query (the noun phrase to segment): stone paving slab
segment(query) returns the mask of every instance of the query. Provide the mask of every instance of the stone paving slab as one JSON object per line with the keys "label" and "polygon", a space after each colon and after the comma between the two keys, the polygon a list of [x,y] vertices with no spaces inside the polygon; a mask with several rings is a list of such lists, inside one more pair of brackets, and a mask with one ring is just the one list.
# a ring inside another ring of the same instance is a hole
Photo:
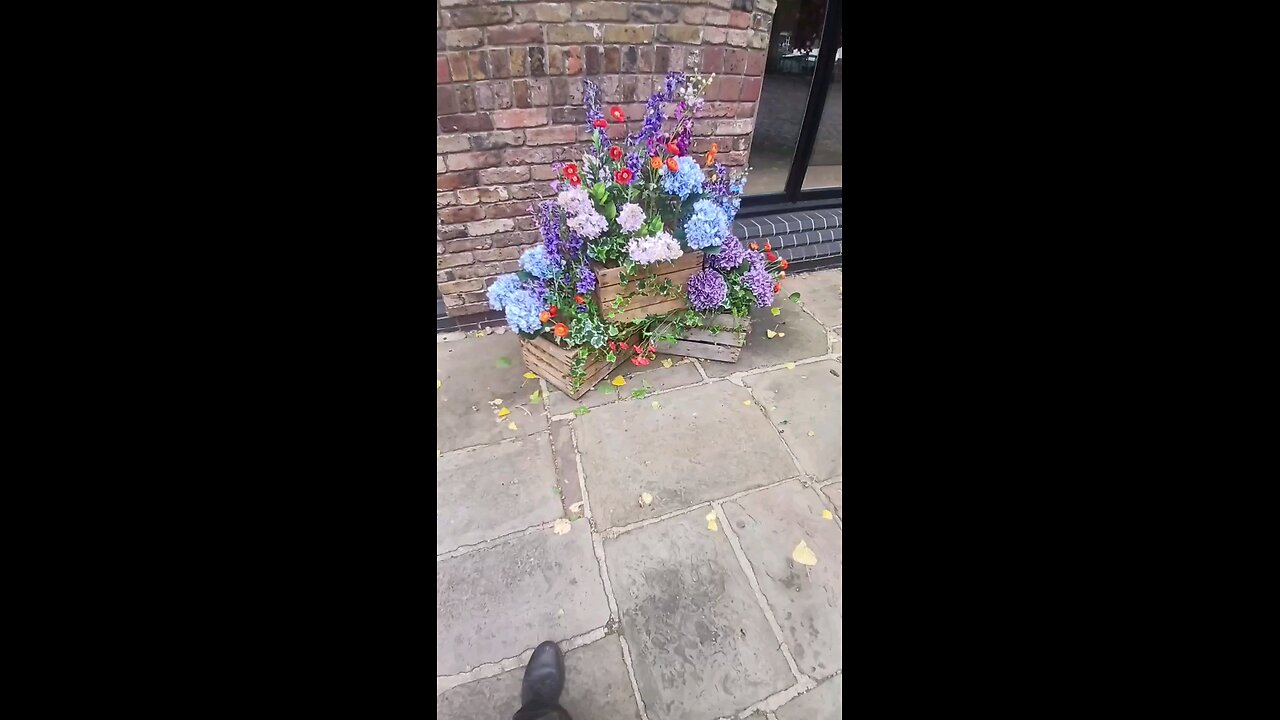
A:
{"label": "stone paving slab", "polygon": [[557,480],[559,487],[561,503],[568,517],[580,517],[581,512],[571,516],[567,514],[571,506],[583,499],[578,472],[576,452],[572,440],[570,421],[561,420],[552,422],[551,428],[556,465]]}
{"label": "stone paving slab", "polygon": [[[723,507],[800,670],[815,678],[828,677],[842,668],[842,532],[835,522],[821,517],[825,506],[814,492],[797,482],[791,482],[724,503]],[[801,540],[813,550],[819,560],[815,566],[804,566],[794,561],[790,555]]]}
{"label": "stone paving slab", "polygon": [[[828,353],[827,330],[783,294],[776,296],[774,306],[782,310],[779,316],[772,316],[768,308],[756,308],[751,315],[751,329],[737,363],[728,363],[709,361],[703,363],[704,370],[709,377],[725,377],[736,372],[824,355]],[[785,333],[783,337],[767,338],[768,330]]]}
{"label": "stone paving slab", "polygon": [[609,610],[586,519],[573,521],[570,533],[556,536],[549,528],[513,538],[494,546],[437,562],[437,676],[456,674],[485,663],[513,657],[548,639],[561,641],[603,626],[609,620]]}
{"label": "stone paving slab", "polygon": [[831,373],[842,373],[842,364],[827,360],[745,377],[743,382],[751,388],[757,400],[768,409],[769,418],[775,426],[785,431],[781,437],[795,454],[804,470],[821,481],[842,474],[842,378]]}
{"label": "stone paving slab", "polygon": [[553,520],[563,515],[552,460],[550,443],[544,435],[488,446],[447,453],[437,460],[437,493],[436,508],[437,554]]}
{"label": "stone paving slab", "polygon": [[728,716],[796,682],[723,530],[709,531],[701,508],[605,541],[605,554],[637,682],[650,720],[690,720]]}
{"label": "stone paving slab", "polygon": [[[444,452],[498,441],[515,436],[524,436],[546,430],[548,421],[540,406],[532,404],[528,396],[540,388],[537,381],[523,378],[524,368],[521,360],[518,334],[509,333],[437,343],[437,377],[442,383],[436,394],[437,448]],[[495,408],[487,403],[501,397],[512,413],[499,423],[493,412]],[[510,367],[500,368],[496,365],[503,356],[511,362]],[[518,409],[520,405],[526,406],[533,417]],[[517,423],[517,431],[508,428],[509,421]]]}
{"label": "stone paving slab", "polygon": [[[574,420],[593,516],[600,529],[624,525],[797,475],[797,471],[778,435],[755,406],[742,404],[751,398],[747,389],[724,382],[678,390],[657,397],[611,404]],[[653,495],[652,505],[643,508],[637,500],[644,491]]]}
{"label": "stone paving slab", "polygon": [[835,507],[836,512],[843,521],[842,500],[842,481],[829,484],[821,490],[831,501]]}
{"label": "stone paving slab", "polygon": [[804,308],[828,328],[834,328],[842,325],[842,269],[833,269],[798,275],[791,275],[783,282],[784,290],[780,295],[788,295],[792,292],[800,292]]}
{"label": "stone paving slab", "polygon": [[[702,377],[692,363],[684,358],[660,354],[647,366],[635,366],[628,362],[620,366],[576,402],[558,390],[551,393],[549,407],[553,416],[568,413],[582,405],[593,409],[616,401],[632,399],[631,392],[647,385],[653,392],[700,382]],[[628,383],[620,388],[611,385],[612,379],[620,374]],[[665,368],[660,364],[666,358],[673,362],[672,368]]]}
{"label": "stone paving slab", "polygon": [[841,720],[843,711],[842,696],[842,674],[823,682],[813,689],[791,700],[778,709],[775,714],[778,720]]}
{"label": "stone paving slab", "polygon": [[[586,720],[639,720],[639,713],[617,635],[610,636],[565,654],[566,683],[560,704],[575,718]],[[437,717],[443,720],[508,720],[520,706],[519,695],[524,671],[522,667],[494,677],[466,684],[447,691],[437,697]]]}

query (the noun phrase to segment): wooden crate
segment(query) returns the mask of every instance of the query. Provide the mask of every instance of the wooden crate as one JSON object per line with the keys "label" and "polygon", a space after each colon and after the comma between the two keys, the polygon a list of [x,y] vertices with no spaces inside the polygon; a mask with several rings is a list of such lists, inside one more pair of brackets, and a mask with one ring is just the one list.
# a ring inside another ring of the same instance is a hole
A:
{"label": "wooden crate", "polygon": [[[572,368],[577,350],[558,345],[544,336],[540,336],[533,340],[521,340],[523,360],[526,368],[576,400],[580,398],[602,379],[609,375],[613,370],[632,356],[632,350],[618,352],[616,361],[611,364],[603,358],[597,358],[588,362],[586,369],[586,377],[581,387],[574,391],[572,387]],[[638,340],[638,336],[634,335],[626,341],[629,348]]]}
{"label": "wooden crate", "polygon": [[[729,314],[724,314],[704,319],[704,328],[687,328],[676,342],[670,343],[657,340],[654,343],[659,352],[671,355],[684,356],[731,363],[737,361],[749,330],[749,318],[737,318]],[[707,327],[720,326],[728,329],[712,333]],[[657,330],[658,334],[666,333],[670,326]],[[742,329],[735,331],[735,326]]]}
{"label": "wooden crate", "polygon": [[[616,323],[630,322],[649,315],[664,314],[687,307],[686,286],[689,278],[701,270],[704,254],[700,251],[689,251],[672,262],[663,262],[650,266],[642,266],[642,270],[624,289],[621,284],[622,267],[608,268],[596,262],[591,263],[597,278],[596,296],[606,321]],[[670,280],[675,288],[675,294],[667,296],[647,296],[635,295],[635,280],[655,278],[659,281]],[[630,302],[611,317],[613,300],[620,295],[629,296]]]}

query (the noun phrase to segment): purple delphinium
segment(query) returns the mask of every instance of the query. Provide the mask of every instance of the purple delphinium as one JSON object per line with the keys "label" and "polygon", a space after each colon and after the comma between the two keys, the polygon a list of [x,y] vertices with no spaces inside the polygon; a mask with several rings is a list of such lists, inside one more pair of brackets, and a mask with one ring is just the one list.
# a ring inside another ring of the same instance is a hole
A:
{"label": "purple delphinium", "polygon": [[[590,80],[583,80],[585,117],[586,125],[589,132],[596,132],[600,130],[592,125],[596,119],[604,119],[604,115],[599,98],[599,87]],[[612,144],[606,133],[601,130],[598,134],[602,147],[608,147]]]}
{"label": "purple delphinium", "polygon": [[577,292],[581,294],[589,293],[595,290],[597,282],[596,274],[585,266],[579,269],[580,275],[576,287]]}
{"label": "purple delphinium", "polygon": [[691,126],[685,126],[677,136],[675,142],[679,150],[681,155],[687,155],[691,136],[692,129]]}
{"label": "purple delphinium", "polygon": [[549,256],[557,263],[560,259],[560,220],[556,203],[549,200],[538,205],[537,220],[540,232]]}
{"label": "purple delphinium", "polygon": [[747,251],[736,237],[728,234],[721,243],[721,250],[719,254],[707,256],[707,262],[712,268],[726,272],[733,270],[739,267],[747,255]]}
{"label": "purple delphinium", "polygon": [[690,306],[699,311],[707,311],[722,306],[726,300],[728,291],[727,283],[724,277],[717,271],[710,269],[706,269],[690,277],[687,286],[687,293]]}
{"label": "purple delphinium", "polygon": [[639,153],[628,155],[625,159],[626,166],[632,173],[634,177],[639,177],[641,169],[643,165],[644,159]]}
{"label": "purple delphinium", "polygon": [[772,305],[774,295],[772,289],[775,282],[763,265],[753,265],[752,268],[742,276],[742,281],[753,295],[758,307],[768,307]]}

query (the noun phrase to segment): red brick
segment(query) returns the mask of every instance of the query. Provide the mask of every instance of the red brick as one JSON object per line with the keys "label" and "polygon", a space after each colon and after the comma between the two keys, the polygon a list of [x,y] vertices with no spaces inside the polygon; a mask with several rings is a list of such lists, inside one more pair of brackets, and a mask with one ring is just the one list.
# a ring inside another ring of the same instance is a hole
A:
{"label": "red brick", "polygon": [[548,166],[533,166],[531,169],[531,179],[536,181],[540,180],[545,181],[556,179],[559,175],[553,169]]}
{"label": "red brick", "polygon": [[485,206],[485,219],[511,218],[523,216],[529,214],[529,203],[525,202],[511,202],[513,203],[492,204]]}
{"label": "red brick", "polygon": [[704,42],[708,44],[723,44],[727,43],[728,33],[727,29],[723,28],[709,26],[704,28],[703,35]]}
{"label": "red brick", "polygon": [[736,117],[740,118],[746,118],[755,119],[757,103],[751,102],[740,102],[738,105],[738,109]]}
{"label": "red brick", "polygon": [[701,25],[705,23],[706,9],[701,7],[691,7],[683,10],[682,15],[682,21],[691,25]]}
{"label": "red brick", "polygon": [[705,24],[713,26],[727,26],[730,22],[730,14],[728,11],[715,9],[708,9],[705,14]]}
{"label": "red brick", "polygon": [[572,24],[564,25],[551,25],[546,28],[546,41],[550,44],[559,44],[566,45],[591,43],[597,40],[596,31],[593,27],[586,25]]}
{"label": "red brick", "polygon": [[443,132],[463,132],[486,131],[493,129],[493,123],[488,114],[462,114],[442,116],[438,118]]}
{"label": "red brick", "polygon": [[630,8],[630,21],[638,23],[671,23],[677,21],[681,13],[681,7],[670,4],[660,5],[656,4],[650,5],[632,4]]}
{"label": "red brick", "polygon": [[760,96],[762,85],[762,78],[754,77],[742,78],[741,92],[738,98],[741,101],[746,101],[753,102],[758,100]]}
{"label": "red brick", "polygon": [[437,191],[455,190],[476,185],[478,180],[478,174],[475,170],[461,172],[447,173],[437,177],[436,185]]}
{"label": "red brick", "polygon": [[750,52],[745,67],[744,74],[748,76],[761,76],[764,74],[767,52]]}
{"label": "red brick", "polygon": [[438,114],[454,114],[458,113],[460,109],[456,89],[453,87],[442,87],[438,86],[436,108]]}
{"label": "red brick", "polygon": [[657,37],[659,41],[692,44],[701,44],[703,40],[703,28],[677,24],[675,25],[657,25]]}
{"label": "red brick", "polygon": [[515,21],[519,23],[534,21],[544,23],[557,23],[569,21],[571,14],[571,7],[566,3],[544,4],[519,5],[514,8]]}
{"label": "red brick", "polygon": [[481,46],[484,42],[483,34],[481,30],[476,28],[456,30],[449,30],[444,33],[446,46],[451,50],[474,48]]}
{"label": "red brick", "polygon": [[745,29],[751,27],[752,21],[751,13],[739,11],[731,11],[728,25],[729,24],[731,27]]}
{"label": "red brick", "polygon": [[576,75],[582,71],[583,64],[581,56],[581,51],[580,47],[574,46],[566,49],[566,65],[565,72],[569,75]]}
{"label": "red brick", "polygon": [[438,217],[444,223],[458,223],[484,219],[485,215],[483,206],[473,206],[471,207],[460,207],[448,208],[438,211]]}
{"label": "red brick", "polygon": [[445,242],[446,251],[450,253],[467,251],[472,250],[481,250],[490,248],[492,245],[489,237],[462,237],[462,238]]}
{"label": "red brick", "polygon": [[442,55],[437,55],[437,84],[447,83],[451,81],[451,75],[447,57]]}
{"label": "red brick", "polygon": [[548,112],[546,108],[539,108],[535,109],[516,109],[493,112],[493,126],[499,129],[529,127],[546,125],[548,121]]}
{"label": "red brick", "polygon": [[465,81],[469,79],[466,53],[459,52],[457,53],[448,53],[447,56],[451,73],[452,80],[456,82]]}
{"label": "red brick", "polygon": [[468,138],[463,136],[438,136],[436,142],[436,153],[465,152],[472,149]]}
{"label": "red brick", "polygon": [[729,48],[725,50],[725,54],[724,73],[732,75],[743,75],[751,53],[745,50]]}
{"label": "red brick", "polygon": [[490,76],[489,63],[489,55],[487,51],[482,50],[468,52],[468,65],[470,72],[470,76],[472,80],[482,80],[486,79]]}
{"label": "red brick", "polygon": [[440,269],[469,265],[474,259],[472,253],[468,252],[457,253],[457,254],[441,256],[437,257],[437,268]]}
{"label": "red brick", "polygon": [[[727,31],[727,43],[732,46],[741,47],[746,47],[751,39],[752,33],[746,30],[731,29]],[[767,47],[767,40],[765,44]]]}
{"label": "red brick", "polygon": [[530,129],[526,131],[526,144],[532,146],[571,143],[576,140],[576,129],[571,126],[554,127]]}
{"label": "red brick", "polygon": [[509,25],[492,27],[487,30],[487,44],[492,45],[525,45],[544,42],[544,36],[542,26],[538,25]]}
{"label": "red brick", "polygon": [[509,247],[501,247],[493,249],[480,251],[475,253],[477,260],[488,262],[517,259],[522,253],[522,249],[517,246],[511,246]]}
{"label": "red brick", "polygon": [[483,280],[476,278],[463,280],[451,282],[441,283],[437,285],[439,291],[443,294],[480,291],[484,289],[485,285]]}
{"label": "red brick", "polygon": [[713,47],[704,49],[702,53],[702,61],[701,68],[704,73],[711,73],[722,74],[724,71],[724,64],[725,48]]}
{"label": "red brick", "polygon": [[709,91],[715,95],[712,99],[724,101],[736,101],[741,90],[741,84],[742,78],[731,76],[723,76],[715,78]]}

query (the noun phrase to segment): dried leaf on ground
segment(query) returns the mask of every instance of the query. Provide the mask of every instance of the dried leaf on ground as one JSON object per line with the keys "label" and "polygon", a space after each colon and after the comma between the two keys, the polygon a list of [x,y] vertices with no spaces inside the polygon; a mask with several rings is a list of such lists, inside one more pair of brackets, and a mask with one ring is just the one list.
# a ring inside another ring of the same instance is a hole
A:
{"label": "dried leaf on ground", "polygon": [[525,372],[523,375],[524,378],[529,379],[536,379],[539,377],[535,373],[531,372]]}
{"label": "dried leaf on ground", "polygon": [[791,556],[795,562],[808,566],[812,566],[816,565],[818,560],[813,550],[808,547],[803,539],[794,549]]}
{"label": "dried leaf on ground", "polygon": [[569,520],[562,518],[556,520],[553,526],[553,532],[558,535],[562,535],[568,533],[571,529],[571,524]]}
{"label": "dried leaf on ground", "polygon": [[833,514],[829,510],[825,509],[822,512],[822,516],[824,519],[831,520],[833,519]]}
{"label": "dried leaf on ground", "polygon": [[496,364],[497,368],[503,369],[511,367],[512,363],[508,357],[502,356],[497,359]]}
{"label": "dried leaf on ground", "polygon": [[780,315],[781,311],[780,308],[771,308],[771,314],[772,316],[776,316]]}
{"label": "dried leaf on ground", "polygon": [[569,506],[569,511],[576,513],[581,513],[585,501],[579,501],[574,503]]}
{"label": "dried leaf on ground", "polygon": [[503,418],[510,414],[510,409],[503,407],[499,409],[497,414],[499,418]]}
{"label": "dried leaf on ground", "polygon": [[743,403],[745,405],[750,406],[753,404],[751,400],[747,399],[749,400],[744,400]]}
{"label": "dried leaf on ground", "polygon": [[532,402],[537,403],[541,397],[541,391],[537,390],[529,396]]}
{"label": "dried leaf on ground", "polygon": [[626,380],[620,375],[617,375],[611,382],[612,385],[618,387],[624,386],[626,384]]}
{"label": "dried leaf on ground", "polygon": [[766,332],[768,338],[770,339],[775,338],[779,334],[774,331],[770,329],[767,329]]}
{"label": "dried leaf on ground", "polygon": [[816,436],[815,435],[815,432],[811,430],[807,432],[807,436],[812,437]]}
{"label": "dried leaf on ground", "polygon": [[674,363],[670,358],[666,358],[661,363],[663,367],[668,369],[672,367]]}
{"label": "dried leaf on ground", "polygon": [[513,430],[513,431],[518,429],[517,424],[513,421],[508,424],[508,429]]}
{"label": "dried leaf on ground", "polygon": [[652,494],[645,492],[640,495],[640,504],[643,506],[647,506],[651,504],[653,499]]}
{"label": "dried leaf on ground", "polygon": [[707,527],[709,531],[717,532],[718,530],[717,518],[714,510],[704,516],[708,523]]}
{"label": "dried leaf on ground", "polygon": [[787,369],[793,369],[797,366],[794,362],[788,362],[783,366]]}

